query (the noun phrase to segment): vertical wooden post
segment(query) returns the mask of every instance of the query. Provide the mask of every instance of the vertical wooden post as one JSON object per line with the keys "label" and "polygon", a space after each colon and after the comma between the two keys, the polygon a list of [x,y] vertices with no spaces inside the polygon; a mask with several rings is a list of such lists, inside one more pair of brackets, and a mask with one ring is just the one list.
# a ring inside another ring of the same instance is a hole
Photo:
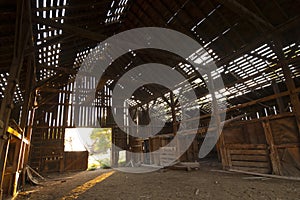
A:
{"label": "vertical wooden post", "polygon": [[[281,114],[285,112],[284,104],[282,98],[283,97],[277,97],[276,100],[279,110],[280,115]],[[274,93],[275,94],[279,94],[280,92],[278,85],[274,80],[272,83],[272,85]]]}
{"label": "vertical wooden post", "polygon": [[297,123],[299,134],[300,137],[300,101],[298,95],[295,91],[296,88],[295,83],[292,77],[292,74],[289,68],[287,60],[286,61],[285,56],[282,49],[283,48],[281,43],[276,37],[275,40],[275,50],[279,58],[282,68],[285,80],[286,85],[289,93],[290,99],[292,106],[292,110],[295,116]]}
{"label": "vertical wooden post", "polygon": [[[31,111],[29,118],[29,122],[28,126],[26,130],[26,139],[31,142],[32,130],[34,122],[35,110],[36,94],[36,90],[33,97],[33,103]],[[24,154],[23,168],[22,175],[22,185],[24,189],[25,183],[26,166],[27,164],[29,159],[30,145],[30,144],[27,146],[26,146]]]}
{"label": "vertical wooden post", "polygon": [[295,93],[294,91],[296,87],[295,86],[294,80],[292,78],[291,72],[287,65],[285,65],[284,64],[283,69],[284,76],[286,80],[286,84],[288,88],[290,96],[292,107],[292,109],[297,119],[298,127],[300,132],[300,102],[298,97],[298,93]]}
{"label": "vertical wooden post", "polygon": [[[170,99],[169,106],[171,107],[172,121],[173,132],[174,136],[176,136],[178,131],[178,124],[176,114],[176,103],[174,99],[174,94],[171,90],[170,95]],[[177,158],[178,158],[180,162],[180,159],[181,157],[184,152],[181,152],[180,148],[181,144],[183,138],[179,138],[182,137],[179,135],[175,138],[177,138],[176,142],[176,146]],[[168,99],[164,100],[167,101],[167,100]]]}
{"label": "vertical wooden post", "polygon": [[23,137],[24,134],[22,130],[22,139],[18,141],[15,142],[15,149],[13,159],[12,171],[12,175],[11,182],[9,186],[9,193],[7,194],[14,196],[16,195],[18,182],[19,178],[20,170],[19,172],[20,166],[20,160],[22,155],[21,154],[23,146],[24,146]]}
{"label": "vertical wooden post", "polygon": [[112,135],[111,139],[112,137],[112,142],[111,140],[112,144],[111,157],[111,166],[113,167],[117,167],[116,164],[116,149],[115,144],[116,146],[115,142],[116,143],[115,139],[116,129],[117,128],[113,127],[111,133]]}
{"label": "vertical wooden post", "polygon": [[[29,72],[26,79],[26,86],[24,86],[28,89],[25,94],[24,103],[20,125],[24,132],[24,138],[26,138],[29,142],[29,144],[24,146],[21,153],[21,161],[20,161],[23,166],[21,176],[22,174],[21,182],[22,180],[22,185],[23,189],[25,185],[25,180],[26,168],[28,161],[31,142],[31,138],[33,122],[35,112],[36,96],[36,90],[34,89],[36,82],[36,70],[35,57],[33,52],[30,56],[29,54],[28,72]],[[32,28],[31,9],[31,3],[29,0],[28,5],[28,10],[29,32],[29,38],[32,38],[33,38]],[[34,40],[32,39],[31,40],[28,46],[34,48]],[[29,110],[30,112],[31,110],[30,115],[29,114]]]}
{"label": "vertical wooden post", "polygon": [[211,93],[212,99],[212,117],[216,118],[215,119],[216,134],[220,137],[219,138],[217,144],[216,144],[219,155],[220,155],[223,168],[226,169],[228,166],[228,159],[225,147],[225,143],[224,136],[222,133],[221,126],[221,121],[220,114],[218,110],[217,101],[215,93],[215,88],[212,76],[211,77],[211,72],[208,72],[208,79],[210,88],[209,89]]}
{"label": "vertical wooden post", "polygon": [[172,123],[174,136],[176,135],[178,130],[177,131],[177,127],[178,123],[177,125],[176,112],[176,106],[174,98],[173,92],[170,92],[170,103],[171,109],[172,119]]}
{"label": "vertical wooden post", "polygon": [[[17,173],[21,173],[21,176],[17,174],[14,181],[15,182],[13,190],[13,196],[17,192],[17,188],[19,179],[21,177],[22,185],[24,189],[25,183],[25,177],[26,167],[28,160],[29,149],[30,149],[31,130],[27,125],[29,114],[29,110],[32,110],[31,115],[35,116],[34,115],[34,111],[30,108],[34,106],[35,97],[34,99],[35,91],[33,90],[35,83],[36,79],[36,75],[35,60],[34,53],[32,53],[32,54],[28,56],[27,69],[27,75],[25,84],[25,88],[27,88],[27,90],[25,91],[23,107],[22,108],[22,113],[21,117],[20,126],[23,131],[21,145],[18,156]],[[27,11],[28,13],[29,27],[33,27],[32,26],[31,17],[31,3],[29,2],[27,6],[28,6]],[[33,48],[34,47],[33,40],[29,41],[29,46]],[[29,31],[29,37],[32,38],[32,29],[30,28]],[[26,143],[22,140],[26,138],[29,142],[29,144],[24,144]],[[29,138],[26,136],[30,135]],[[30,133],[27,132],[29,131]]]}
{"label": "vertical wooden post", "polygon": [[30,10],[30,1],[17,1],[17,10],[15,36],[13,57],[11,66],[7,85],[5,89],[4,96],[1,104],[0,115],[0,120],[1,124],[0,131],[0,156],[5,156],[0,161],[0,199],[2,198],[3,192],[2,188],[3,186],[3,181],[6,164],[6,159],[9,146],[9,138],[6,133],[8,126],[9,121],[11,112],[13,107],[13,102],[14,94],[19,77],[22,66],[23,60],[24,50],[29,38],[29,31],[31,27],[29,21],[29,15],[31,15]]}
{"label": "vertical wooden post", "polygon": [[[62,151],[60,153],[60,158],[59,171],[62,172],[63,172],[65,167],[64,164],[64,145],[65,133],[65,129],[66,129],[68,125],[67,121],[68,121],[69,104],[70,93],[66,92],[65,95],[61,95],[61,98],[65,98],[60,100],[59,101],[63,103],[64,111],[65,112],[61,113],[63,118],[63,123],[62,125],[63,127],[61,135],[62,141],[62,145],[61,147]],[[64,87],[66,88],[65,89],[69,88],[71,86],[69,85]]]}
{"label": "vertical wooden post", "polygon": [[3,184],[3,180],[5,172],[6,163],[7,161],[7,157],[9,149],[10,142],[10,138],[8,138],[8,139],[5,145],[4,145],[2,150],[6,150],[1,152],[3,152],[0,156],[2,162],[0,164],[2,165],[0,166],[1,172],[1,184],[0,186],[1,186],[0,190],[1,188],[0,195],[0,200],[4,199],[3,198],[3,187],[2,189]]}
{"label": "vertical wooden post", "polygon": [[281,165],[277,149],[275,145],[274,146],[274,141],[271,128],[270,125],[269,120],[265,121],[262,122],[262,123],[264,130],[265,135],[268,146],[269,144],[270,156],[273,172],[274,174],[278,175],[282,175],[282,172]]}

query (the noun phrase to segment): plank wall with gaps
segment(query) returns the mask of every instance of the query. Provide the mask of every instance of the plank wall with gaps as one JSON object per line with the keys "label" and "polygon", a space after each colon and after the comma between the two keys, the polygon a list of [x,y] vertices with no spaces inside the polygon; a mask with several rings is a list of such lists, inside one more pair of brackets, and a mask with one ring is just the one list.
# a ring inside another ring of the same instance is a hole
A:
{"label": "plank wall with gaps", "polygon": [[[59,57],[61,49],[61,45],[60,42],[49,42],[59,37],[63,34],[63,30],[48,26],[44,24],[37,23],[35,29],[37,35],[36,42],[36,46],[38,50],[37,56],[39,69],[38,74],[38,79],[43,80],[56,75],[56,71],[52,69],[47,69],[47,67],[59,67]],[[34,12],[35,16],[46,19],[51,19],[57,22],[63,23],[66,10],[67,0],[37,0],[33,2],[36,7]]]}

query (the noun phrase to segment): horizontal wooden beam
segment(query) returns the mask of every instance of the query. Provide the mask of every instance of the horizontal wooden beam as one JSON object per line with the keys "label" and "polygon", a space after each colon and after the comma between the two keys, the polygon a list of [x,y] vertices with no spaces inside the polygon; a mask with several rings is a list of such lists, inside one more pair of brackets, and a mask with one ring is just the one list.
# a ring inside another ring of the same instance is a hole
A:
{"label": "horizontal wooden beam", "polygon": [[235,52],[230,52],[229,51],[228,56],[223,57],[218,61],[215,62],[218,67],[228,63],[229,62],[249,52],[258,47],[258,45],[265,43],[268,39],[272,38],[273,35],[279,34],[291,28],[292,27],[299,27],[300,23],[300,18],[299,16],[290,20],[285,23],[278,26],[276,28],[274,31],[270,31],[265,34],[262,34],[255,39],[251,42],[245,46]]}
{"label": "horizontal wooden beam", "polygon": [[42,49],[44,47],[48,47],[48,46],[63,42],[64,40],[72,38],[73,39],[74,39],[74,35],[70,34],[72,35],[61,35],[53,37],[49,39],[47,37],[46,42],[42,42],[40,45],[36,45],[36,48]]}
{"label": "horizontal wooden beam", "polygon": [[46,25],[60,29],[61,29],[66,32],[73,34],[80,37],[89,39],[94,40],[100,42],[108,38],[109,37],[100,33],[92,32],[88,30],[71,25],[64,23],[55,22],[54,20],[48,19],[44,19],[37,17],[33,17],[32,20],[37,23]]}
{"label": "horizontal wooden beam", "polygon": [[250,10],[246,7],[235,0],[217,0],[217,1],[225,6],[229,9],[237,14],[243,18],[247,19],[248,20],[255,25],[265,29],[268,30],[273,30],[274,28],[274,26],[255,13]]}
{"label": "horizontal wooden beam", "polygon": [[84,2],[76,3],[76,4],[71,1],[71,2],[66,5],[57,6],[34,8],[33,10],[34,12],[39,11],[47,11],[59,9],[75,10],[77,11],[81,9],[90,9],[101,6],[110,5],[111,3],[107,1],[103,1],[88,3],[90,2]]}
{"label": "horizontal wooden beam", "polygon": [[78,71],[72,68],[61,67],[57,67],[49,66],[42,65],[38,67],[41,69],[44,69],[57,71],[58,72],[62,72],[66,74],[76,74],[77,72]]}
{"label": "horizontal wooden beam", "polygon": [[[273,100],[279,97],[287,96],[291,93],[296,94],[296,93],[300,93],[300,87],[299,87],[292,91],[287,91],[276,94],[271,95],[266,97],[251,101],[241,104],[236,105],[231,107],[224,110],[219,111],[219,113],[223,113],[239,109],[247,107],[252,106],[259,103],[268,101]],[[202,119],[208,118],[211,117],[211,113],[203,115],[202,115],[199,117],[197,117],[189,119],[189,121],[197,120]]]}

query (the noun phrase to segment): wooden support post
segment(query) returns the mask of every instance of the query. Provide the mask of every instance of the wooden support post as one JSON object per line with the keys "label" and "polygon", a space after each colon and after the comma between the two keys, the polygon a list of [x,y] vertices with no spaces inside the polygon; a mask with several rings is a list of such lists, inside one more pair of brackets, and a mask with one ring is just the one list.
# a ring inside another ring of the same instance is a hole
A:
{"label": "wooden support post", "polygon": [[293,80],[291,71],[289,68],[287,60],[286,61],[285,56],[282,49],[283,49],[282,45],[279,39],[277,38],[275,38],[275,51],[277,54],[279,58],[280,64],[282,68],[285,80],[285,81],[288,91],[290,97],[290,101],[292,105],[292,112],[294,113],[296,120],[298,128],[298,133],[300,137],[300,101],[298,96],[300,92],[296,92],[296,88],[294,80]]}
{"label": "wooden support post", "polygon": [[[24,101],[22,109],[21,119],[20,124],[20,128],[23,130],[22,135],[22,139],[24,138],[25,138],[25,130],[26,128],[29,111],[30,106],[31,104],[30,99],[31,101],[31,96],[32,88],[31,90],[33,80],[34,80],[32,76],[34,75],[33,70],[32,59],[28,58],[27,68],[28,68],[29,73],[27,73],[26,82],[25,84],[28,89],[25,93]],[[18,153],[17,157],[18,157],[17,163],[16,172],[14,179],[13,193],[13,197],[16,194],[19,177],[20,171],[21,170],[25,167],[24,164],[24,156],[27,146],[23,141],[24,140],[21,140],[20,146],[18,148]]]}
{"label": "wooden support post", "polygon": [[[21,175],[21,180],[23,189],[25,186],[25,181],[26,167],[28,160],[30,147],[31,139],[32,128],[35,108],[34,108],[36,100],[36,90],[33,89],[36,83],[36,69],[34,52],[33,52],[29,55],[28,60],[28,71],[26,79],[25,88],[27,88],[25,95],[20,125],[23,131],[23,138],[25,138],[30,142],[27,145],[22,143],[24,145],[22,145],[19,157],[18,165],[22,167],[20,170],[22,170]],[[29,27],[33,27],[32,26],[31,13],[31,4],[29,1],[28,6],[28,15]],[[29,41],[29,47],[33,49],[34,49],[33,39],[32,41]],[[32,29],[30,28],[29,31],[29,38],[33,37]],[[15,186],[14,191],[18,190]],[[29,115],[29,111],[31,111],[30,116]],[[29,124],[27,122],[29,117]],[[16,182],[18,181],[16,177]]]}
{"label": "wooden support post", "polygon": [[177,127],[178,123],[177,125],[176,110],[176,106],[174,98],[174,96],[173,92],[170,92],[170,103],[172,115],[172,123],[174,136],[176,135],[178,130],[177,131]]}
{"label": "wooden support post", "polygon": [[225,144],[224,135],[222,134],[221,125],[221,121],[220,114],[218,109],[216,96],[215,93],[215,89],[213,79],[210,71],[208,74],[208,81],[210,82],[209,86],[210,86],[209,90],[211,91],[212,101],[212,117],[215,119],[216,133],[219,137],[217,144],[216,144],[219,155],[221,158],[223,169],[226,169],[228,166],[228,159],[226,151]]}
{"label": "wooden support post", "polygon": [[[282,98],[283,97],[277,97],[276,100],[279,110],[280,115],[281,114],[285,112],[284,104]],[[275,94],[280,94],[280,91],[278,85],[274,80],[272,83],[272,85],[274,93]]]}
{"label": "wooden support post", "polygon": [[111,139],[112,137],[112,142],[111,157],[111,165],[112,167],[116,167],[115,164],[116,164],[115,161],[115,150],[116,152],[115,145],[115,128],[112,128],[112,133],[111,131],[112,136]]}
{"label": "wooden support post", "polygon": [[5,171],[7,159],[8,152],[9,150],[10,140],[10,136],[8,136],[6,143],[1,144],[3,145],[0,150],[2,151],[0,155],[1,160],[0,161],[0,168],[1,172],[0,177],[1,175],[1,179],[0,182],[1,180],[0,187],[1,185],[0,192],[0,200],[4,199],[3,198],[3,182]]}
{"label": "wooden support post", "polygon": [[[6,133],[7,131],[8,126],[11,112],[13,105],[13,92],[14,94],[16,84],[14,80],[12,80],[12,76],[11,78],[9,78],[7,87],[6,87],[4,99],[2,101],[0,113],[1,122],[0,137],[0,158],[1,156],[0,165],[0,190],[1,188],[0,195],[0,199],[2,199],[3,192],[2,187],[3,189],[3,181],[5,172],[7,155],[9,148],[10,140],[10,136]],[[16,68],[20,67],[16,64],[16,61],[12,61],[15,63],[13,63],[11,68]]]}
{"label": "wooden support post", "polygon": [[276,175],[282,175],[282,172],[281,165],[277,149],[274,144],[274,142],[272,132],[270,125],[269,120],[265,121],[262,122],[262,123],[264,130],[265,135],[267,143],[269,146],[270,154],[270,158],[272,166],[273,172]]}
{"label": "wooden support post", "polygon": [[[114,126],[111,128],[112,140],[112,142],[113,146],[112,144],[111,159],[111,166],[114,167],[118,167],[119,157],[119,148],[121,148],[117,146],[120,145],[116,142],[118,142],[116,138],[118,137],[117,135],[121,134],[120,131],[122,131],[118,128],[120,127]],[[130,159],[132,159],[131,157]]]}
{"label": "wooden support post", "polygon": [[[175,101],[174,97],[175,97],[173,92],[171,90],[170,95],[170,102],[167,101],[167,99],[165,100],[169,105],[171,108],[172,120],[172,124],[173,132],[174,136],[176,136],[178,131],[178,123],[176,115],[176,104],[177,104],[179,100],[179,95]],[[177,138],[176,143],[176,148],[177,156],[180,162],[180,157],[185,153],[180,150],[181,144],[183,138],[179,138],[182,137],[179,135],[175,138]]]}
{"label": "wooden support post", "polygon": [[[176,110],[176,104],[174,99],[174,95],[173,92],[170,92],[170,99],[169,106],[171,107],[172,121],[173,133],[175,137],[177,134],[177,130],[178,131],[177,127],[178,123],[177,125]],[[177,138],[176,145],[176,150],[178,159],[180,159],[180,157],[183,152],[180,151],[180,134]],[[164,101],[168,102],[167,99]]]}
{"label": "wooden support post", "polygon": [[[63,116],[63,130],[61,134],[62,142],[62,146],[60,147],[61,149],[60,156],[59,160],[60,158],[59,170],[60,172],[64,172],[65,167],[64,164],[64,147],[65,131],[66,127],[68,127],[67,120],[68,122],[68,119],[69,105],[65,104],[64,107],[64,112],[62,118]],[[64,97],[65,99],[61,99],[61,102],[65,102],[63,103],[69,102],[70,95],[69,93],[65,93],[67,94],[61,96],[61,98],[63,98]]]}
{"label": "wooden support post", "polygon": [[[24,56],[24,50],[28,42],[29,36],[29,31],[31,27],[29,21],[29,16],[31,15],[30,10],[30,1],[18,1],[17,4],[16,30],[15,35],[14,49],[12,62],[11,66],[7,85],[5,89],[4,97],[1,104],[0,115],[0,124],[2,125],[0,131],[0,156],[2,156],[5,151],[3,159],[0,160],[0,199],[2,199],[3,193],[2,189],[3,185],[3,181],[6,164],[6,158],[9,146],[9,138],[6,133],[8,126],[9,121],[11,112],[13,107],[13,102],[14,94],[21,70],[23,62]],[[3,148],[6,147],[6,149]]]}
{"label": "wooden support post", "polygon": [[[29,123],[25,133],[27,134],[25,136],[27,140],[31,142],[32,130],[32,129],[34,122],[35,111],[36,109],[34,103],[35,105],[36,99],[36,90],[35,93],[33,97],[33,106],[31,110],[31,112],[29,118]],[[25,180],[26,168],[29,158],[30,146],[30,144],[25,148],[23,166],[24,166],[22,172],[22,186],[24,189],[25,184]]]}
{"label": "wooden support post", "polygon": [[294,94],[295,88],[296,90],[294,81],[292,78],[291,73],[289,68],[285,67],[283,67],[283,71],[286,81],[287,86],[288,88],[290,99],[292,106],[292,110],[296,118],[299,134],[300,137],[300,105],[299,96],[298,98],[299,93],[295,93]]}
{"label": "wooden support post", "polygon": [[19,172],[20,167],[20,163],[22,154],[21,155],[23,146],[25,145],[23,139],[24,132],[22,130],[22,139],[14,142],[15,144],[15,148],[13,160],[12,171],[12,177],[11,182],[9,186],[9,190],[8,190],[10,195],[15,196],[17,193],[17,189],[19,177],[20,171]]}

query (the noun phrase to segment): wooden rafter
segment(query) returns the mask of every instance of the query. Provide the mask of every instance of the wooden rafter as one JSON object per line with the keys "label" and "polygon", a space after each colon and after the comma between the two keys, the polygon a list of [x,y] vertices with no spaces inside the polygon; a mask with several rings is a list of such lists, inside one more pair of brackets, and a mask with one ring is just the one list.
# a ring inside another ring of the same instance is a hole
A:
{"label": "wooden rafter", "polygon": [[252,22],[253,24],[258,26],[264,29],[267,28],[267,30],[273,30],[274,28],[274,26],[270,23],[265,20],[264,19],[253,12],[240,3],[235,0],[216,0],[237,14],[246,19]]}
{"label": "wooden rafter", "polygon": [[44,24],[53,27],[61,29],[67,32],[75,35],[81,37],[97,41],[102,41],[106,39],[108,37],[99,33],[92,32],[85,29],[80,28],[75,26],[69,25],[64,23],[64,24],[57,22],[54,21],[50,19],[42,19],[37,17],[33,17],[33,21],[34,21],[37,23]]}

